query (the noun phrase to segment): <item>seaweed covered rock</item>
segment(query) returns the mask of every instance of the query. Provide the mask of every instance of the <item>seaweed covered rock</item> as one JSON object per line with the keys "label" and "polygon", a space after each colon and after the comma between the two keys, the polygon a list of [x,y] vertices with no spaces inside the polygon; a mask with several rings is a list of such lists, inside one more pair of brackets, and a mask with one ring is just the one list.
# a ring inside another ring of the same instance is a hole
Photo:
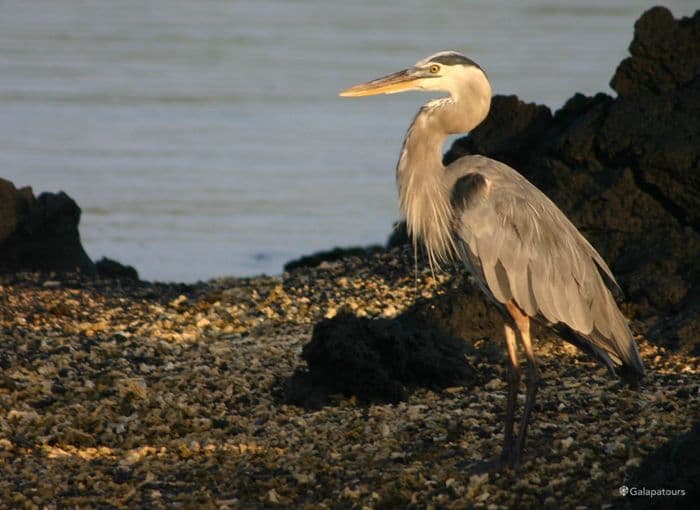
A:
{"label": "seaweed covered rock", "polygon": [[0,178],[0,272],[40,271],[47,272],[68,272],[79,271],[87,275],[95,275],[95,266],[83,249],[78,229],[81,211],[76,202],[64,193],[42,193],[36,199],[30,187],[18,189],[9,181]]}

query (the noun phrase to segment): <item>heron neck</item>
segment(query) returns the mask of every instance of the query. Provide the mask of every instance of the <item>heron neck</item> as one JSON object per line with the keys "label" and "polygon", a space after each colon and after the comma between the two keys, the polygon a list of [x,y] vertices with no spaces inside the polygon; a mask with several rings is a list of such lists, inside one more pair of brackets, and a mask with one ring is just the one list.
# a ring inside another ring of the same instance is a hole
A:
{"label": "heron neck", "polygon": [[[414,191],[425,188],[427,183],[439,180],[444,170],[442,150],[442,146],[448,133],[440,123],[436,122],[441,115],[436,113],[448,99],[432,101],[423,106],[416,115],[407,132],[397,167],[397,181],[401,198],[402,208],[405,204],[403,199],[409,191]],[[404,208],[404,213],[408,212]]]}
{"label": "heron neck", "polygon": [[448,191],[445,181],[445,168],[442,162],[442,145],[448,134],[436,120],[436,111],[446,99],[438,101],[432,101],[423,106],[416,116],[407,133],[397,168],[397,181],[401,210],[406,219],[407,229],[415,246],[420,239],[425,246],[430,265],[438,267],[451,258],[452,248]]}
{"label": "heron neck", "polygon": [[430,264],[438,267],[443,263],[451,260],[455,250],[452,233],[452,216],[450,204],[451,177],[447,173],[443,161],[442,147],[447,135],[461,133],[471,130],[483,120],[487,114],[490,101],[490,94],[485,104],[478,102],[469,104],[456,98],[445,98],[428,102],[417,114],[407,133],[397,168],[397,180],[401,209],[406,219],[408,232],[416,244],[419,239],[424,243]]}

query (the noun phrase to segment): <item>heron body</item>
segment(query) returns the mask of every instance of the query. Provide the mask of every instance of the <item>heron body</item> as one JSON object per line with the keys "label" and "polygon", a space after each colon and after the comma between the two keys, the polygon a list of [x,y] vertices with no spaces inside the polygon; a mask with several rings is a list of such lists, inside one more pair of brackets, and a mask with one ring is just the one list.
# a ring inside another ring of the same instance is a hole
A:
{"label": "heron body", "polygon": [[[447,166],[443,165],[442,145],[447,135],[468,132],[485,120],[490,107],[491,88],[485,72],[473,61],[458,52],[448,51],[435,54],[402,71],[346,89],[341,96],[361,96],[417,90],[447,91],[447,97],[429,101],[418,112],[406,135],[396,172],[401,208],[414,243],[422,242],[432,267],[458,260],[470,272],[482,290],[504,314],[504,329],[510,369],[503,453],[500,460],[512,466],[519,465],[530,414],[536,396],[539,374],[530,336],[530,320],[535,319],[552,325],[569,341],[593,355],[612,371],[619,368],[631,381],[643,377],[644,368],[627,322],[616,304],[613,294],[618,288],[613,275],[604,260],[558,207],[517,171],[498,161],[479,155],[464,156]],[[522,347],[528,360],[526,381],[527,391],[525,406],[517,433],[513,428],[520,374],[517,344]]]}

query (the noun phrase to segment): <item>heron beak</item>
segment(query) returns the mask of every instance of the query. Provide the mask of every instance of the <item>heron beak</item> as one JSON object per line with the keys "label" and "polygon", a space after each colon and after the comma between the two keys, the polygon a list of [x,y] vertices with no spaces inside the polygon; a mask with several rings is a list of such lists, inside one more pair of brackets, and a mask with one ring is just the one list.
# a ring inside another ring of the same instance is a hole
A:
{"label": "heron beak", "polygon": [[358,97],[382,94],[391,94],[411,90],[418,88],[417,83],[422,78],[415,75],[410,68],[367,82],[355,85],[340,92],[338,96],[345,97]]}

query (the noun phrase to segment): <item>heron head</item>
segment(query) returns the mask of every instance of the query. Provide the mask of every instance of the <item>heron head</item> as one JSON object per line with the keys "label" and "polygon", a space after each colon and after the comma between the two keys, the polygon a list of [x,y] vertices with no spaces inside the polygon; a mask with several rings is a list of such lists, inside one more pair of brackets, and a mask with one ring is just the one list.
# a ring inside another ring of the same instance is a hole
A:
{"label": "heron head", "polygon": [[342,91],[339,95],[345,97],[357,97],[381,94],[390,94],[413,90],[444,91],[456,96],[469,85],[470,81],[477,80],[486,80],[486,76],[483,70],[472,60],[460,53],[453,51],[443,51],[421,60],[411,67],[380,78],[353,86]]}

